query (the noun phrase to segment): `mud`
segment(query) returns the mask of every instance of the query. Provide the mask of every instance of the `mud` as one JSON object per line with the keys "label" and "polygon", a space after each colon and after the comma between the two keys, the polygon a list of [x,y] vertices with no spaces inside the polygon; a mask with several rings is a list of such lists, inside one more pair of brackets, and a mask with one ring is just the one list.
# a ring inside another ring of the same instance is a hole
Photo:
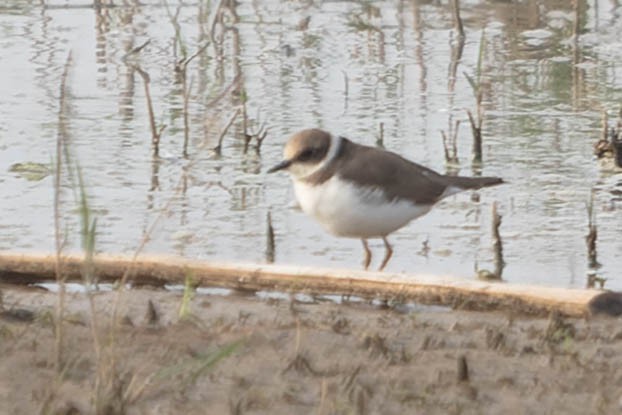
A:
{"label": "mud", "polygon": [[55,308],[59,295],[43,290],[2,286],[3,305],[0,326],[0,413],[23,414],[46,413],[69,414],[110,413],[147,414],[405,414],[562,413],[566,414],[613,413],[620,411],[622,378],[622,328],[618,319],[601,317],[588,320],[566,319],[553,315],[542,319],[509,314],[451,310],[442,308],[407,307],[399,304],[382,307],[363,302],[299,301],[283,297],[279,299],[237,295],[195,295],[185,302],[183,292],[144,288],[127,291],[119,300],[120,322],[111,337],[110,318],[118,295],[112,291],[94,294],[99,343],[96,350],[87,297],[84,293],[68,293],[66,300],[60,376],[55,369]]}

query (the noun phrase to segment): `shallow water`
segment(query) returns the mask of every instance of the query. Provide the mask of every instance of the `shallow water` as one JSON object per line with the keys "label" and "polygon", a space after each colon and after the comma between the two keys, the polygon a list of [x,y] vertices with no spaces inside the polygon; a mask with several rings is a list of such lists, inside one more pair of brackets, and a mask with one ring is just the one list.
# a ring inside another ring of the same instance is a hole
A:
{"label": "shallow water", "polygon": [[[622,289],[622,239],[622,175],[596,161],[591,148],[600,135],[601,110],[608,110],[613,123],[622,91],[621,8],[606,0],[581,2],[580,35],[575,48],[573,40],[574,11],[565,1],[527,1],[517,4],[477,1],[461,2],[466,38],[461,57],[452,65],[457,43],[449,5],[437,2],[377,1],[379,15],[355,2],[321,2],[241,1],[236,10],[238,22],[229,13],[221,56],[213,44],[188,65],[190,146],[188,159],[181,157],[184,136],[182,87],[173,69],[184,48],[189,56],[205,43],[215,17],[214,5],[201,0],[178,7],[174,2],[145,1],[142,5],[94,9],[85,1],[48,1],[45,9],[36,1],[9,0],[0,7],[0,212],[0,251],[50,251],[54,250],[53,177],[31,182],[9,168],[16,163],[50,164],[56,153],[59,87],[63,66],[70,50],[73,58],[68,82],[69,126],[73,158],[79,162],[98,224],[97,251],[132,254],[148,233],[145,252],[182,255],[190,258],[265,261],[267,211],[271,212],[276,235],[276,262],[359,268],[363,256],[360,241],[330,237],[294,206],[290,181],[283,175],[265,175],[265,170],[279,160],[282,145],[291,132],[314,125],[365,143],[374,145],[382,122],[385,147],[442,172],[446,169],[440,132],[461,119],[457,147],[461,174],[472,175],[471,139],[465,108],[476,110],[473,91],[464,73],[475,76],[481,42],[484,38],[481,81],[484,86],[484,141],[481,174],[502,176],[509,184],[481,191],[479,204],[466,193],[446,199],[428,214],[390,237],[396,252],[387,269],[393,271],[447,273],[472,278],[475,266],[492,270],[491,205],[497,201],[501,215],[506,281],[584,287],[586,270],[587,203],[593,190],[598,233],[598,274],[608,279],[606,287]],[[244,155],[240,121],[235,123],[224,139],[221,157],[210,151],[239,101],[230,92],[208,107],[239,73],[243,75],[250,121],[270,127],[259,157],[252,149]],[[138,62],[149,74],[156,121],[164,125],[159,160],[151,156],[151,136],[142,78],[123,61],[126,54],[149,39],[151,43],[127,62]],[[69,179],[63,181],[63,224],[69,249],[80,249],[79,216]],[[171,17],[177,12],[182,42],[176,42]],[[372,242],[376,264],[383,254],[382,242]],[[312,16],[306,31],[295,28],[304,16]],[[360,21],[379,30],[363,31]],[[449,79],[455,65],[455,85]]]}

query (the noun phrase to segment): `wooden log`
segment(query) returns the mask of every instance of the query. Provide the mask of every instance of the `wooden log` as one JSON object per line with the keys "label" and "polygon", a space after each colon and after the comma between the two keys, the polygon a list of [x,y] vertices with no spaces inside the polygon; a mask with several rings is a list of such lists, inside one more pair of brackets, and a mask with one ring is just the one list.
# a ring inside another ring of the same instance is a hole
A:
{"label": "wooden log", "polygon": [[[489,310],[508,310],[520,313],[542,315],[555,311],[565,316],[584,317],[590,314],[591,304],[605,304],[598,299],[603,290],[571,289],[531,285],[522,285],[419,274],[407,274],[279,265],[247,264],[187,260],[177,257],[156,256],[152,257],[141,256],[135,262],[130,257],[99,255],[94,260],[94,272],[100,282],[118,282],[127,271],[129,283],[140,285],[183,284],[189,275],[197,286],[220,287],[248,291],[268,290],[286,292],[300,292],[313,295],[324,294],[346,295],[400,301],[414,301],[425,304],[445,305],[462,309]],[[19,254],[0,254],[0,282],[15,284],[31,284],[55,280],[55,259],[53,255]],[[67,255],[62,257],[62,268],[67,282],[82,282],[81,271],[83,267],[83,257],[79,255]],[[607,292],[606,304],[614,304],[614,309],[620,309],[619,294]],[[595,311],[607,314],[601,307]]]}

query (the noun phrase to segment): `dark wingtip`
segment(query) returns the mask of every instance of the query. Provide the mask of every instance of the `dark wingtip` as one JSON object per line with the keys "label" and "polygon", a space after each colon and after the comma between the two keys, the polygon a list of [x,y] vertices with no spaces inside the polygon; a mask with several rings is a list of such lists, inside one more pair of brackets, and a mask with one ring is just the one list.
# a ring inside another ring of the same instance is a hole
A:
{"label": "dark wingtip", "polygon": [[452,176],[446,176],[449,180],[449,184],[461,188],[465,190],[470,189],[475,189],[507,183],[502,178],[496,177],[474,177]]}
{"label": "dark wingtip", "polygon": [[486,187],[493,186],[506,183],[502,178],[496,177],[472,177],[474,178],[470,178],[473,180],[472,185],[473,188],[481,188]]}

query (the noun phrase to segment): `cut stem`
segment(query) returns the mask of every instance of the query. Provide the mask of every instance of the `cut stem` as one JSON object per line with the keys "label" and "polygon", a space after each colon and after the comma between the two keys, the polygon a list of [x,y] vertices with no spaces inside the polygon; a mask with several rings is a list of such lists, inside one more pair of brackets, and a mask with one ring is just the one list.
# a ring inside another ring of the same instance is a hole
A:
{"label": "cut stem", "polygon": [[467,110],[469,120],[471,127],[473,138],[473,162],[478,163],[482,163],[482,140],[481,129],[482,121],[481,117],[476,121],[473,116],[470,110]]}
{"label": "cut stem", "polygon": [[223,130],[222,130],[218,140],[218,143],[214,150],[216,154],[221,155],[222,148],[222,144],[225,136],[228,130],[231,126],[241,111],[239,107],[230,118]]}
{"label": "cut stem", "polygon": [[462,19],[461,20],[460,11],[459,0],[452,0],[452,8],[454,21],[454,25],[457,31],[460,38],[464,39],[465,37]]}
{"label": "cut stem", "polygon": [[587,205],[588,221],[588,233],[586,236],[586,240],[588,263],[588,267],[591,269],[596,269],[600,267],[600,264],[597,259],[597,247],[596,245],[598,233],[597,230],[596,219],[593,207],[594,194],[591,193],[589,201]]}
{"label": "cut stem", "polygon": [[154,113],[152,100],[150,94],[150,90],[149,86],[150,82],[150,78],[149,74],[137,65],[132,66],[139,74],[143,80],[148,110],[149,119],[151,132],[152,136],[152,147],[153,155],[159,158],[159,147],[161,135],[165,127],[164,125],[158,129],[156,125]]}
{"label": "cut stem", "polygon": [[502,274],[505,263],[503,257],[503,246],[501,236],[499,230],[501,223],[502,217],[498,213],[497,208],[497,204],[495,201],[492,206],[492,227],[493,239],[494,261],[494,274],[500,279],[502,278]]}
{"label": "cut stem", "polygon": [[267,263],[273,263],[275,256],[275,235],[271,217],[271,212],[267,212],[267,239],[266,258]]}

